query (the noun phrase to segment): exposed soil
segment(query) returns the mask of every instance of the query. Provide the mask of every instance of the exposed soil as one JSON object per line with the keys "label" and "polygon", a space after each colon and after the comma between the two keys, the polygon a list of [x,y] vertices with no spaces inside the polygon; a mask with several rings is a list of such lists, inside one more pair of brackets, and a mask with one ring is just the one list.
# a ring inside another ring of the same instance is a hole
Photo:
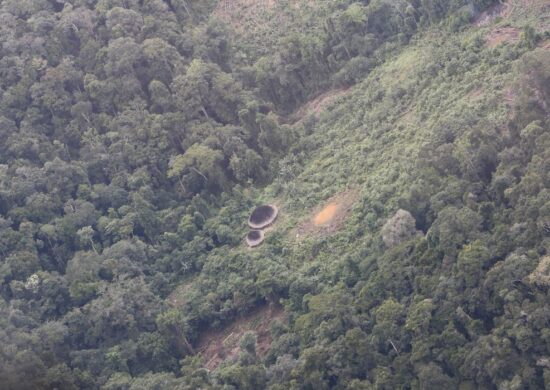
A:
{"label": "exposed soil", "polygon": [[[519,17],[525,17],[529,15],[534,16],[539,16],[540,20],[545,20],[543,15],[547,15],[550,10],[550,3],[546,0],[510,0],[501,4],[497,4],[491,7],[487,10],[479,15],[474,22],[477,26],[482,26],[490,24],[495,19],[500,16],[504,19],[511,19]],[[515,43],[519,41],[520,33],[520,29],[508,26],[509,27],[496,27],[486,36],[486,42],[488,47],[495,47],[503,43]],[[546,30],[548,27],[548,19],[538,26],[538,30]]]}
{"label": "exposed soil", "polygon": [[285,313],[282,306],[273,304],[266,304],[249,313],[236,320],[232,323],[219,330],[210,330],[201,334],[196,349],[203,359],[204,367],[209,370],[214,370],[225,360],[235,361],[238,357],[241,351],[239,344],[241,339],[246,332],[252,331],[256,333],[257,337],[256,352],[259,357],[263,357],[267,353],[271,346],[272,341],[271,328],[271,323],[275,320],[285,321]]}
{"label": "exposed soil", "polygon": [[315,226],[321,226],[331,222],[336,214],[340,205],[335,202],[332,202],[328,204],[314,217],[313,222]]}
{"label": "exposed soil", "polygon": [[480,14],[476,17],[473,23],[478,27],[487,25],[494,21],[497,17],[501,16],[505,8],[505,4],[497,3],[486,10]]}
{"label": "exposed soil", "polygon": [[520,35],[520,31],[518,28],[510,27],[498,27],[491,31],[486,37],[486,45],[489,47],[495,47],[503,43],[518,43]]}
{"label": "exposed soil", "polygon": [[310,216],[293,232],[294,236],[298,239],[309,234],[331,234],[341,229],[350,213],[354,204],[358,197],[358,191],[350,189],[334,196],[323,204],[315,208]]}
{"label": "exposed soil", "polygon": [[332,103],[338,98],[347,94],[351,92],[351,88],[341,88],[328,91],[311,100],[300,107],[297,111],[292,114],[287,118],[286,122],[293,124],[298,122],[310,114],[317,116]]}

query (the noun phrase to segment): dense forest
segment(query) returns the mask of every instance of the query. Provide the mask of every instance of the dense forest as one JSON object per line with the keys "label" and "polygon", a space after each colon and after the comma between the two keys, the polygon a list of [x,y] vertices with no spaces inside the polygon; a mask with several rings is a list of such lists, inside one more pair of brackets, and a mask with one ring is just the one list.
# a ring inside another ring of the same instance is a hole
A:
{"label": "dense forest", "polygon": [[[550,389],[550,3],[542,0],[124,0],[0,0],[0,389],[104,389],[108,390],[183,389],[351,389]],[[256,249],[244,244],[250,212],[259,204],[277,204],[280,214]],[[321,228],[311,214],[338,202],[347,205],[330,226]]]}

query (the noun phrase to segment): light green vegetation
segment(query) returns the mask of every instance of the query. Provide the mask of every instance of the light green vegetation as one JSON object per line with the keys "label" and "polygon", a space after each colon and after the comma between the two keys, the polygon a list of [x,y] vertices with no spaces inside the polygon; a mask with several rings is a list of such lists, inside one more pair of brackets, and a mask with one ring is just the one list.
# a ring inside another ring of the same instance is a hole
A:
{"label": "light green vegetation", "polygon": [[[543,1],[526,1],[482,27],[471,23],[492,1],[322,1],[299,7],[280,1],[264,15],[281,12],[286,20],[279,26],[272,23],[238,32],[210,17],[218,2],[182,0],[141,2],[111,0],[52,4],[48,2],[2,2],[1,50],[0,161],[0,382],[9,389],[198,389],[521,389],[539,389],[550,385],[550,316],[547,261],[550,243],[550,134],[548,126],[550,101],[550,63]],[[271,347],[265,356],[257,353],[252,333],[243,338],[238,355],[209,372],[196,349],[202,335],[228,328],[241,317],[275,303],[284,305],[286,321],[273,322]],[[296,231],[328,199],[349,189],[357,201],[339,230],[295,236]],[[243,243],[250,211],[259,204],[276,204],[281,212],[261,246],[250,250]],[[311,112],[291,126],[286,119],[317,95],[338,90],[338,96],[317,114]],[[485,37],[508,24],[522,32],[492,47]],[[400,209],[408,222],[385,231],[396,236],[384,241],[381,230]],[[259,44],[269,35],[270,50]]]}

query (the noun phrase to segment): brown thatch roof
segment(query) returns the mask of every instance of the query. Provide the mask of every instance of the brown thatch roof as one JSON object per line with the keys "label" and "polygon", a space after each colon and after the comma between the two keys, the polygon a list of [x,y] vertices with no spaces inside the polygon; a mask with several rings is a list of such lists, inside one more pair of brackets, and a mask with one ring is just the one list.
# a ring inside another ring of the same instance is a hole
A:
{"label": "brown thatch roof", "polygon": [[277,217],[278,213],[278,208],[273,205],[262,205],[257,207],[251,214],[248,221],[249,226],[254,229],[262,229],[270,225],[274,222]]}
{"label": "brown thatch roof", "polygon": [[252,230],[247,234],[246,238],[246,242],[249,247],[255,247],[259,245],[263,242],[264,238],[264,232],[260,230]]}

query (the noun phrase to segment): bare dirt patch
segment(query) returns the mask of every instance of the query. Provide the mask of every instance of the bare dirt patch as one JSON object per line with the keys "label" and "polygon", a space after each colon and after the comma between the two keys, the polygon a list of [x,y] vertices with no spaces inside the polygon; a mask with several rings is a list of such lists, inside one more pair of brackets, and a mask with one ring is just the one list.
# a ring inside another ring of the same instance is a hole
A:
{"label": "bare dirt patch", "polygon": [[294,236],[298,239],[309,234],[331,234],[339,230],[344,224],[352,209],[352,208],[358,197],[358,191],[351,189],[334,196],[324,203],[314,209],[310,217],[304,222],[293,232]]}
{"label": "bare dirt patch", "polygon": [[486,45],[492,48],[504,43],[518,43],[520,35],[520,31],[518,28],[510,27],[499,27],[492,30],[486,37]]}
{"label": "bare dirt patch", "polygon": [[210,330],[201,334],[198,341],[196,349],[203,359],[204,367],[211,371],[216,368],[225,360],[235,361],[238,357],[241,351],[240,346],[240,340],[246,332],[252,331],[256,333],[257,337],[256,352],[258,356],[263,357],[269,350],[272,342],[271,327],[272,322],[276,320],[285,321],[285,313],[282,306],[273,304],[270,305],[266,304],[241,317],[230,324],[219,330]]}
{"label": "bare dirt patch", "polygon": [[338,210],[339,206],[336,202],[332,202],[327,205],[314,217],[313,222],[315,226],[321,226],[326,224],[332,221]]}
{"label": "bare dirt patch", "polygon": [[475,19],[473,23],[479,27],[487,25],[493,22],[497,17],[501,16],[505,8],[505,5],[501,3],[497,3],[481,13]]}
{"label": "bare dirt patch", "polygon": [[351,88],[340,88],[328,91],[320,95],[301,106],[299,109],[288,117],[287,122],[291,124],[297,123],[305,117],[310,114],[317,116],[338,98],[346,95],[351,92]]}

